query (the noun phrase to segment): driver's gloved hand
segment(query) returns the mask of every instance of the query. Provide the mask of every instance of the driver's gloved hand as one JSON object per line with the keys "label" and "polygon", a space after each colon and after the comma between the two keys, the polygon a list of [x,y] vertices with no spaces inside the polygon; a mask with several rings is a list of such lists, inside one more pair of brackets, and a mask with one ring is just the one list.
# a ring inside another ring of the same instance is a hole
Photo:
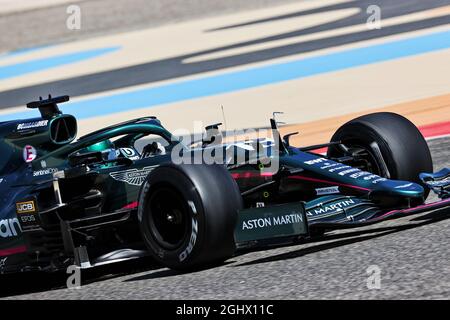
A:
{"label": "driver's gloved hand", "polygon": [[143,149],[141,157],[144,158],[154,155],[158,153],[158,145],[156,142],[152,142],[151,144],[146,145]]}
{"label": "driver's gloved hand", "polygon": [[153,142],[153,143],[146,145],[143,149],[142,153],[141,158],[145,158],[151,156],[166,154],[166,150],[164,146],[161,143],[157,142]]}

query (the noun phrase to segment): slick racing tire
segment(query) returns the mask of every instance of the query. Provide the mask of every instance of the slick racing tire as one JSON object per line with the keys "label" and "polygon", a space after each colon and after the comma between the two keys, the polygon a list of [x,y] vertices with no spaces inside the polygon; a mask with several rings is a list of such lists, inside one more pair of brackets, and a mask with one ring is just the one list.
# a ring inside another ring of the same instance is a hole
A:
{"label": "slick racing tire", "polygon": [[[419,178],[419,174],[423,172],[433,172],[433,166],[431,154],[426,141],[416,126],[403,116],[393,113],[384,112],[365,115],[350,121],[339,128],[330,141],[335,142],[341,141],[348,149],[364,149],[368,155],[368,163],[371,163],[371,168],[368,170],[383,177],[396,180],[402,180],[414,182],[421,184]],[[343,156],[343,152],[336,145],[328,149],[328,157],[338,157]],[[424,200],[428,197],[429,191],[426,187],[425,191]]]}
{"label": "slick racing tire", "polygon": [[223,166],[215,165],[185,165],[163,164],[149,174],[140,191],[138,217],[142,235],[151,255],[161,264],[172,269],[183,270],[202,268],[222,262],[233,255],[235,251],[234,231],[237,221],[238,210],[242,209],[242,198],[237,185],[227,170]]}

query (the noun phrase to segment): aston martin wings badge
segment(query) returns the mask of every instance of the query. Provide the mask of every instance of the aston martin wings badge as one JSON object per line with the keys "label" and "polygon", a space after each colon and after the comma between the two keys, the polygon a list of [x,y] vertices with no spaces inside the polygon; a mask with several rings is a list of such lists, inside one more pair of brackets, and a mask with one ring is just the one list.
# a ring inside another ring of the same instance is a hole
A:
{"label": "aston martin wings badge", "polygon": [[132,169],[123,171],[111,172],[110,175],[112,178],[118,181],[124,182],[130,185],[138,186],[142,185],[142,184],[150,172],[158,166],[149,166],[141,169]]}

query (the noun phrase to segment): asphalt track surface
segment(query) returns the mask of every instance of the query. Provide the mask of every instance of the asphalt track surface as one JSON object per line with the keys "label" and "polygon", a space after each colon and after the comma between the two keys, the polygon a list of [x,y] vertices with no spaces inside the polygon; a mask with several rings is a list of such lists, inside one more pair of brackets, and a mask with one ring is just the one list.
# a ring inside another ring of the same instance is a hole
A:
{"label": "asphalt track surface", "polygon": [[[450,248],[447,243],[450,236],[450,210],[428,213],[382,223],[368,227],[329,233],[325,238],[315,242],[248,253],[233,257],[220,266],[210,269],[184,274],[160,267],[148,260],[138,263],[117,265],[112,269],[100,269],[82,273],[83,284],[80,289],[65,289],[65,275],[40,275],[34,274],[3,278],[0,295],[8,299],[207,299],[448,299],[450,295]],[[440,138],[429,142],[436,170],[449,165],[450,138]],[[367,268],[374,265],[381,269],[381,289],[367,289]]]}

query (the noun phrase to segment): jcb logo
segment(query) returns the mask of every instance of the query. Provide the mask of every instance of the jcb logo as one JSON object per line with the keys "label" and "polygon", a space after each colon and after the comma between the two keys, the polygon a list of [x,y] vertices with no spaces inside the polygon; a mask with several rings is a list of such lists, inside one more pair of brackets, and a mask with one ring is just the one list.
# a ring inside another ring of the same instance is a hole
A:
{"label": "jcb logo", "polygon": [[35,208],[34,201],[28,201],[24,202],[16,203],[16,209],[18,214],[25,213],[32,213],[36,211]]}

